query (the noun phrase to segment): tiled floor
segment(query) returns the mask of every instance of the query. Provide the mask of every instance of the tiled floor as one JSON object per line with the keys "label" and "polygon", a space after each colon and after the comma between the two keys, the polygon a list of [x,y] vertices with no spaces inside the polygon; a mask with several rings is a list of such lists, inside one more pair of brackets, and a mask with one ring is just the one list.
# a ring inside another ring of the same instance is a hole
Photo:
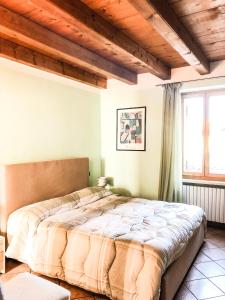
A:
{"label": "tiled floor", "polygon": [[[208,231],[206,240],[184,281],[175,298],[175,300],[197,300],[195,299],[225,300],[225,230],[222,230],[209,228]],[[56,283],[70,290],[72,295],[71,300],[100,300],[107,299],[106,297],[94,294],[68,284],[57,279],[52,279],[41,276]],[[24,264],[20,264],[12,260],[8,260],[6,266],[6,274],[0,276],[0,281],[6,281],[13,277],[17,274],[23,272],[30,271],[29,267]]]}
{"label": "tiled floor", "polygon": [[225,300],[225,230],[222,230],[209,228],[207,234],[206,240],[184,281],[183,284],[177,294],[175,300],[193,300],[200,299],[221,300]]}

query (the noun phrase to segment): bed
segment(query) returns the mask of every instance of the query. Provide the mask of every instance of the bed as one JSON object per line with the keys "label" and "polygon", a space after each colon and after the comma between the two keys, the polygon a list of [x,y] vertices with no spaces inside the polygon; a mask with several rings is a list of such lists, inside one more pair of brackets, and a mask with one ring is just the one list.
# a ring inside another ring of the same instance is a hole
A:
{"label": "bed", "polygon": [[[78,173],[76,173],[81,183],[75,187],[70,186],[67,194],[65,189],[55,194],[55,190],[52,186],[48,191],[48,197],[26,203],[25,208],[23,203],[22,207],[12,212],[9,218],[7,231],[9,246],[7,250],[7,256],[29,264],[34,271],[52,277],[56,277],[94,292],[105,295],[113,299],[132,299],[141,300],[172,299],[199,249],[204,239],[205,221],[204,212],[198,207],[181,204],[126,197],[113,194],[109,191],[101,188],[89,188],[87,181],[88,168],[87,168],[88,159],[83,165],[79,163]],[[32,171],[45,182],[50,175],[42,172],[38,176],[34,170],[44,163],[38,163]],[[34,186],[38,195],[37,184],[32,183],[29,187],[32,196]],[[81,180],[81,174],[85,174],[85,181]],[[51,188],[54,192],[53,199],[50,194]],[[61,167],[67,161],[60,161]],[[30,167],[24,164],[22,170]],[[55,166],[56,162],[47,162]],[[73,168],[67,172],[73,172]],[[50,198],[50,200],[39,201]],[[65,171],[63,177],[65,181]]]}

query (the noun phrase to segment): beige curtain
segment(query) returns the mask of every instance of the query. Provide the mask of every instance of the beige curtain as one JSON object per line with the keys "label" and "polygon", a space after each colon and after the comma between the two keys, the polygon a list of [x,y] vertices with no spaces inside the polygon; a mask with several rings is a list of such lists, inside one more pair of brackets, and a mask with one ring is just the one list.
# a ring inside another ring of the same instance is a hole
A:
{"label": "beige curtain", "polygon": [[178,202],[182,202],[182,163],[181,132],[181,107],[180,92],[181,83],[176,83],[174,84],[166,84],[164,87],[164,97],[163,120],[162,145],[161,166],[160,174],[159,195],[160,200]]}

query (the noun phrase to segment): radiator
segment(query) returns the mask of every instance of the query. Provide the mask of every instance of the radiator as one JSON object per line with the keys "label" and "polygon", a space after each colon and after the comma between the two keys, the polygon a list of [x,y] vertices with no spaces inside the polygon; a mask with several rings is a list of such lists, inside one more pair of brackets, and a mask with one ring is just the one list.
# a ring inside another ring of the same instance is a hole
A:
{"label": "radiator", "polygon": [[183,184],[183,199],[184,203],[190,204],[192,205],[196,205],[204,209],[207,216],[207,220],[220,223],[225,223],[225,186],[209,185],[193,183],[185,182]]}

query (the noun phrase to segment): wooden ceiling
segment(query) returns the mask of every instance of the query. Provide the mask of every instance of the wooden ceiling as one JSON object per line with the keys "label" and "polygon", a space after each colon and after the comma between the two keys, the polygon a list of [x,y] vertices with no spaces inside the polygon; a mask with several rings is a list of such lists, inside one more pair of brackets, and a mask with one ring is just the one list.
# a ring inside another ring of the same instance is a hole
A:
{"label": "wooden ceiling", "polygon": [[107,78],[114,78],[130,84],[137,84],[137,74],[149,72],[165,80],[170,78],[171,68],[181,67],[191,65],[201,74],[209,73],[209,61],[225,59],[225,0],[22,0],[0,0],[0,56],[13,60],[47,71],[101,88],[107,88]]}

